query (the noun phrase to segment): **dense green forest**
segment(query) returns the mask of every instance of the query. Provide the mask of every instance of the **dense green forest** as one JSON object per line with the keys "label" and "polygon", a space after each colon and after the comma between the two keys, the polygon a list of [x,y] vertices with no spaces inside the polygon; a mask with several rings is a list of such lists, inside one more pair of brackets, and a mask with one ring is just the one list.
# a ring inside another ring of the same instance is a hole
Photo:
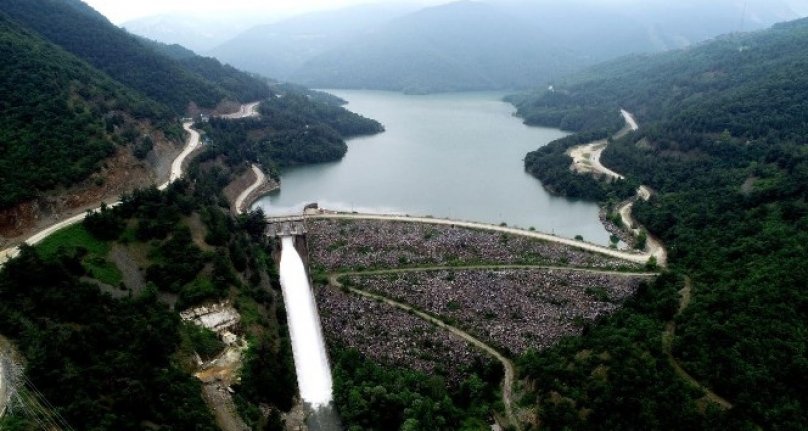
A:
{"label": "dense green forest", "polygon": [[[555,85],[554,90],[511,98],[528,123],[602,135],[616,130],[621,106],[638,116],[641,130],[611,143],[601,156],[604,165],[627,176],[629,184],[647,184],[658,193],[650,202],[635,205],[637,218],[668,246],[671,270],[693,278],[693,303],[676,319],[677,329],[672,351],[689,373],[735,405],[725,414],[709,409],[701,420],[676,424],[663,422],[656,405],[693,395],[666,377],[659,390],[637,395],[636,406],[648,416],[614,406],[617,401],[596,403],[584,422],[569,409],[560,412],[547,397],[538,401],[557,429],[711,429],[715,428],[793,430],[808,428],[807,399],[808,273],[804,264],[808,239],[808,122],[808,50],[808,20],[798,20],[755,33],[730,35],[692,48],[660,55],[631,57],[613,61]],[[611,357],[643,347],[647,358],[629,369],[611,369],[607,380],[598,383],[594,375],[565,376],[560,382],[572,406],[592,406],[592,387],[615,393],[619,385],[659,387],[660,355],[654,346],[623,335],[645,331],[658,334],[665,317],[631,307],[585,337],[523,359],[525,373],[544,383],[567,363],[576,350],[604,351]],[[530,154],[525,167],[558,191],[573,196],[601,199],[626,196],[626,190],[604,184],[586,190],[591,181],[575,177],[567,168],[571,161],[559,156],[578,139],[566,139]],[[692,404],[684,403],[687,418],[692,418]]]}
{"label": "dense green forest", "polygon": [[[258,405],[274,406],[276,412],[289,410],[297,393],[294,370],[277,274],[270,253],[273,247],[263,234],[264,218],[259,212],[232,219],[221,189],[233,179],[234,170],[216,161],[194,162],[190,170],[190,180],[175,182],[165,193],[154,189],[140,190],[124,197],[121,205],[89,216],[83,224],[59,232],[35,248],[25,247],[20,258],[8,262],[0,273],[0,332],[14,340],[25,359],[25,374],[74,430],[141,430],[145,424],[154,424],[154,429],[195,430],[217,429],[201,395],[201,385],[191,374],[195,369],[194,350],[206,357],[216,353],[221,344],[204,332],[180,323],[178,310],[207,301],[229,299],[242,315],[242,325],[250,344],[236,391],[237,404],[246,421],[257,429],[279,429],[278,414],[270,415],[274,422],[264,420]],[[30,429],[29,419],[20,408],[0,422],[2,429]],[[125,276],[127,265],[134,267],[141,277]]]}
{"label": "dense green forest", "polygon": [[202,77],[228,91],[239,100],[245,102],[255,101],[267,98],[270,92],[266,79],[258,76],[241,71],[229,65],[224,65],[214,58],[200,56],[188,49],[176,44],[170,45],[145,39],[139,38],[141,42],[162,54],[176,61],[187,70]]}
{"label": "dense green forest", "polygon": [[267,81],[178,47],[174,51],[186,52],[181,58],[168,47],[135,37],[116,27],[79,0],[2,0],[0,14],[0,52],[4,60],[0,66],[0,89],[4,97],[0,101],[0,167],[5,173],[0,189],[0,210],[40,196],[60,186],[70,186],[86,179],[99,170],[103,162],[119,150],[118,145],[130,147],[131,153],[142,160],[154,146],[155,133],[163,133],[169,140],[180,141],[183,132],[173,119],[194,103],[203,107],[213,108],[224,100],[237,101],[252,101],[266,98],[271,93]]}
{"label": "dense green forest", "polygon": [[2,10],[9,16],[127,86],[171,108],[177,113],[184,113],[191,101],[201,107],[212,108],[225,98],[240,101],[252,101],[254,96],[265,96],[261,80],[223,66],[214,60],[191,57],[178,62],[112,24],[101,15],[82,2],[75,0],[2,0]]}
{"label": "dense green forest", "polygon": [[486,367],[478,366],[468,372],[466,379],[458,385],[449,386],[440,375],[427,375],[408,369],[379,364],[369,360],[353,349],[333,348],[330,353],[334,377],[334,400],[343,421],[350,431],[391,430],[414,431],[424,430],[481,431],[490,429],[490,414],[497,399],[498,387],[502,377],[502,370],[496,366]]}
{"label": "dense green forest", "polygon": [[380,123],[350,112],[332,102],[323,102],[306,94],[298,93],[294,87],[282,87],[292,90],[278,93],[260,105],[261,117],[242,121],[212,119],[199,127],[205,132],[205,139],[210,141],[207,152],[199,157],[206,158],[224,155],[230,164],[257,162],[272,176],[277,178],[280,169],[285,167],[339,160],[348,151],[344,139],[360,135],[379,133],[384,130]]}
{"label": "dense green forest", "polygon": [[3,179],[0,183],[0,210],[34,197],[42,191],[62,185],[69,185],[84,179],[98,168],[103,160],[115,152],[117,143],[136,144],[138,134],[134,121],[152,121],[168,131],[171,115],[168,109],[137,94],[90,67],[85,63],[20,26],[0,12],[0,91],[3,96],[0,100],[0,169],[3,173]]}

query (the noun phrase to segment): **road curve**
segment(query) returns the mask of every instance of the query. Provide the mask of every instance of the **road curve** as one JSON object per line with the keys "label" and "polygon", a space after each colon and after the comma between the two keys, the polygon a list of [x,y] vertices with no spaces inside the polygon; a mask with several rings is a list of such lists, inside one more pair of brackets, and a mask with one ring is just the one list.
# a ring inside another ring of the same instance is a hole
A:
{"label": "road curve", "polygon": [[[646,251],[650,256],[654,256],[659,266],[663,267],[667,267],[667,252],[662,243],[653,235],[646,231]],[[632,212],[634,201],[632,200],[627,202],[624,206],[619,209],[619,213],[623,224],[633,235],[638,236],[643,230],[632,216]],[[643,197],[642,186],[638,192],[638,196]]]}
{"label": "road curve", "polygon": [[[192,126],[193,122],[185,122],[182,127],[189,133],[189,137],[183,150],[172,163],[168,181],[158,186],[158,190],[165,190],[170,184],[183,176],[183,167],[186,160],[200,145],[200,134]],[[84,212],[63,220],[37,232],[23,242],[29,245],[36,245],[57,231],[83,221],[88,213]],[[8,395],[8,378],[10,370],[10,359],[1,348],[0,351],[0,418],[5,412]],[[254,102],[242,106],[239,112],[224,117],[233,119],[250,117],[259,115],[256,109],[261,102]],[[15,246],[0,251],[0,270],[5,262],[19,255],[20,251],[19,246]],[[121,203],[115,202],[107,206],[113,207]]]}
{"label": "road curve", "polygon": [[[187,122],[183,124],[183,128],[189,133],[189,137],[184,149],[172,163],[169,179],[170,180],[158,186],[159,191],[167,188],[170,183],[182,177],[183,173],[183,165],[189,155],[199,147],[200,139],[199,133],[191,127],[193,123]],[[78,214],[47,227],[34,234],[23,242],[28,245],[36,245],[51,235],[60,230],[83,221],[87,214],[86,211]],[[0,251],[0,269],[6,261],[19,255],[19,245]],[[119,201],[106,205],[113,207],[119,204]]]}
{"label": "road curve", "polygon": [[625,177],[607,168],[600,163],[601,154],[608,144],[607,140],[602,140],[570,148],[567,153],[573,160],[572,169],[579,173],[588,173],[601,174],[613,179],[623,179]]}
{"label": "road curve", "polygon": [[[182,127],[191,134],[184,149],[176,159],[172,163],[169,180],[158,186],[158,190],[165,190],[170,183],[182,177],[183,173],[182,169],[185,161],[190,154],[199,146],[200,136],[198,132],[191,128],[192,122],[185,122]],[[48,237],[58,231],[83,221],[87,214],[83,212],[54,224],[34,234],[24,241],[25,244],[33,246],[41,242]],[[17,246],[0,251],[0,269],[6,261],[19,255],[19,247]],[[107,205],[111,208],[121,203],[117,201]]]}
{"label": "road curve", "polygon": [[222,115],[219,117],[226,119],[241,119],[251,117],[255,117],[259,115],[258,108],[261,102],[259,101],[241,105],[240,110],[234,113]]}
{"label": "road curve", "polygon": [[409,305],[394,300],[386,297],[355,288],[343,286],[339,281],[341,274],[337,274],[329,276],[329,282],[333,287],[344,288],[355,294],[377,301],[382,302],[412,314],[470,343],[489,354],[502,364],[504,369],[504,376],[502,384],[503,402],[508,420],[517,430],[521,431],[521,425],[514,414],[512,404],[513,387],[515,380],[515,367],[512,361],[487,344],[464,331]]}
{"label": "road curve", "polygon": [[164,190],[173,182],[181,178],[183,174],[183,167],[185,162],[189,155],[195,151],[200,145],[200,136],[199,132],[192,128],[193,124],[192,122],[186,122],[182,124],[184,130],[189,133],[189,138],[183,150],[172,163],[168,181],[158,186],[158,190]]}
{"label": "road curve", "polygon": [[244,205],[245,201],[248,197],[250,195],[263,184],[265,183],[266,179],[265,175],[261,169],[255,164],[251,164],[251,168],[256,178],[255,182],[241,193],[235,200],[235,208],[236,214],[241,214],[245,212]]}
{"label": "road curve", "polygon": [[[600,161],[602,153],[608,145],[608,140],[605,139],[581,145],[572,147],[566,152],[573,160],[571,169],[580,173],[591,173],[603,175],[612,179],[624,179],[624,176],[604,166]],[[621,109],[620,112],[626,124],[625,128],[615,134],[615,138],[619,138],[624,136],[629,132],[639,130],[639,126],[633,115],[624,109]]]}
{"label": "road curve", "polygon": [[[160,190],[165,190],[170,184],[183,176],[183,167],[187,159],[200,145],[200,134],[196,130],[192,128],[193,122],[184,122],[183,129],[189,133],[189,137],[183,150],[172,163],[168,181],[156,187]],[[55,232],[83,221],[86,216],[86,211],[56,223],[34,234],[24,241],[25,244],[32,245],[36,245]],[[239,111],[235,113],[222,116],[223,118],[234,119],[252,117],[260,115],[257,108],[260,104],[260,101],[242,105]],[[0,269],[6,261],[19,255],[19,247],[15,246],[0,251]],[[121,202],[115,202],[107,205],[113,207]]]}

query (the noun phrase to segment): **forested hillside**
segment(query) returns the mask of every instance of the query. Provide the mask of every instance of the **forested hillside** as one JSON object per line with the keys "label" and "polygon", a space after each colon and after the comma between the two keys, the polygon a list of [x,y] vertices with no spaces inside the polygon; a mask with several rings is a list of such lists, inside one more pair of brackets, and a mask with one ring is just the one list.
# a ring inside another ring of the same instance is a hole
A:
{"label": "forested hillside", "polygon": [[84,179],[98,168],[101,161],[113,154],[118,143],[136,145],[141,137],[135,129],[135,120],[146,120],[163,125],[172,116],[168,109],[128,89],[66,52],[16,24],[0,11],[0,91],[0,170],[4,177],[0,184],[0,209],[34,197],[40,192],[61,185],[68,185]]}
{"label": "forested hillside", "polygon": [[213,58],[200,56],[190,50],[179,45],[169,45],[145,39],[141,39],[143,43],[153,48],[160,53],[175,60],[186,69],[216,84],[233,94],[241,101],[247,102],[259,100],[268,97],[269,91],[266,79],[237,69],[229,65],[225,65]]}
{"label": "forested hillside", "polygon": [[[203,108],[213,108],[224,99],[245,101],[259,93],[266,97],[266,92],[255,92],[254,86],[258,86],[261,81],[252,82],[247,89],[242,86],[220,85],[229,81],[221,79],[221,65],[198,60],[189,61],[191,68],[160,54],[137,38],[116,27],[88,6],[78,0],[1,0],[2,10],[12,18],[122,83],[157,101],[169,106],[178,114],[184,113],[191,102]],[[225,71],[232,75],[232,70]]]}
{"label": "forested hillside", "polygon": [[[233,219],[221,191],[241,169],[215,157],[191,162],[188,180],[176,181],[164,193],[155,189],[139,190],[122,198],[123,204],[88,217],[84,223],[58,232],[35,248],[25,247],[20,257],[5,264],[0,273],[0,332],[12,339],[25,359],[25,375],[73,429],[90,430],[140,430],[145,428],[185,430],[217,430],[212,410],[202,398],[202,382],[192,375],[199,370],[195,352],[207,359],[220,353],[223,345],[214,334],[181,322],[179,312],[189,307],[227,300],[242,316],[238,331],[250,344],[244,355],[239,383],[233,386],[235,403],[242,418],[253,429],[281,430],[279,411],[288,411],[292,406],[297,389],[278,276],[271,255],[273,244],[264,234],[264,218],[259,212]],[[24,407],[7,413],[0,422],[2,430],[37,430],[34,418]],[[260,411],[269,408],[269,417]]]}
{"label": "forested hillside", "polygon": [[[692,278],[693,301],[678,318],[672,353],[693,376],[735,405],[726,413],[710,408],[701,423],[661,424],[657,419],[664,409],[651,409],[666,397],[687,395],[674,387],[644,395],[637,401],[647,415],[615,408],[611,400],[592,397],[600,384],[612,391],[619,380],[612,376],[604,383],[595,382],[597,376],[566,375],[558,391],[579,409],[593,409],[597,421],[570,415],[569,405],[562,413],[541,395],[538,402],[545,411],[555,411],[547,424],[550,429],[623,429],[720,428],[794,430],[807,428],[808,323],[805,258],[808,254],[808,74],[808,20],[798,20],[755,33],[728,36],[685,50],[660,55],[624,58],[592,69],[586,73],[555,84],[554,90],[512,98],[527,123],[605,135],[619,128],[619,107],[637,115],[641,130],[611,143],[602,156],[604,165],[627,176],[633,184],[647,184],[658,193],[650,202],[635,204],[638,219],[667,244],[672,270]],[[594,336],[541,353],[524,361],[525,370],[540,381],[579,351],[629,352],[643,345],[631,342],[631,330],[660,332],[672,314],[635,309],[619,323],[612,319]],[[580,141],[566,138],[528,155],[526,169],[567,195],[590,197],[568,168],[571,160],[562,153]],[[650,359],[627,371],[643,379],[654,379],[651,368],[666,364],[661,351],[649,346],[645,354]],[[596,198],[625,197],[632,191],[605,185]]]}
{"label": "forested hillside", "polygon": [[[158,140],[181,141],[182,131],[174,119],[191,107],[213,108],[226,100],[231,102],[260,100],[271,94],[266,80],[224,65],[213,59],[200,57],[180,47],[173,49],[129,35],[79,0],[0,0],[0,36],[3,61],[0,67],[0,89],[3,95],[0,106],[0,166],[6,174],[0,185],[0,210],[17,211],[15,206],[39,197],[61,186],[72,186],[97,173],[105,162],[125,148],[133,164],[146,159]],[[17,229],[20,214],[13,212],[5,215],[4,227]],[[153,158],[148,163],[152,168],[161,162]],[[105,180],[98,177],[96,187]]]}
{"label": "forested hillside", "polygon": [[234,121],[213,119],[201,127],[211,143],[208,154],[200,157],[210,157],[214,154],[225,156],[229,163],[257,162],[273,177],[278,178],[280,168],[339,160],[347,151],[346,139],[354,136],[375,134],[384,131],[383,126],[377,122],[346,110],[327,98],[325,102],[301,92],[295,87],[275,87],[279,93],[261,104],[260,109],[262,117],[243,121]]}

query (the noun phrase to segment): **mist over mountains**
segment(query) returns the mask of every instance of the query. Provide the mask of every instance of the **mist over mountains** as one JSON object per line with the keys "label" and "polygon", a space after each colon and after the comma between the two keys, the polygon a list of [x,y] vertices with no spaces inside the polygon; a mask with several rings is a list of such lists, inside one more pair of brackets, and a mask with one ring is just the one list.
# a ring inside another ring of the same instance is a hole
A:
{"label": "mist over mountains", "polygon": [[[688,46],[721,34],[765,28],[776,22],[799,17],[787,0],[761,1],[720,0],[707,2],[688,0],[677,2],[621,0],[598,1],[594,0],[550,1],[501,0],[487,2],[463,1],[425,8],[413,5],[381,3],[309,14],[251,28],[205,53],[248,71],[309,86],[395,90],[416,93],[464,90],[511,90],[541,86],[559,76],[605,60],[632,53],[649,53]],[[148,33],[153,38],[167,42],[183,42],[162,38],[159,34]],[[209,23],[207,32],[226,32]],[[134,33],[139,29],[126,25]]]}

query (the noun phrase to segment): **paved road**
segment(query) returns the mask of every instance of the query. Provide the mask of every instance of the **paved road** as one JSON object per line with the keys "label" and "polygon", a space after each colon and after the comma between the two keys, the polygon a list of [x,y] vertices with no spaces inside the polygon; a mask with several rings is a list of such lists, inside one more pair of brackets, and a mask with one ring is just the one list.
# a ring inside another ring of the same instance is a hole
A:
{"label": "paved road", "polygon": [[266,179],[265,175],[262,171],[256,164],[252,164],[251,167],[253,172],[256,177],[255,182],[251,186],[246,189],[236,198],[235,203],[235,209],[237,214],[242,214],[245,210],[244,203],[248,196],[251,194],[263,184],[265,183]]}

